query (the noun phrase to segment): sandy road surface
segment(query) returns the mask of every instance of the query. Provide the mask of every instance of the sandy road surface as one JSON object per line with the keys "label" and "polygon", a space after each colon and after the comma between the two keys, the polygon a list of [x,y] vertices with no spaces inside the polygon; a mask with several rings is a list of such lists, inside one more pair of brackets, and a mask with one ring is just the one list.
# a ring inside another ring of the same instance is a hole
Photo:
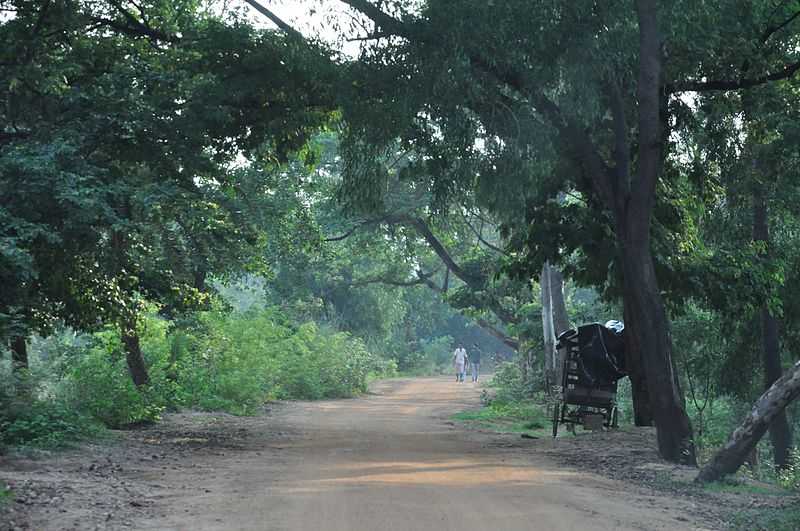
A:
{"label": "sandy road surface", "polygon": [[160,515],[136,524],[137,528],[167,530],[327,530],[336,531],[491,530],[560,530],[693,529],[680,499],[654,508],[644,503],[625,485],[588,474],[558,469],[532,447],[508,447],[498,435],[468,431],[447,421],[452,413],[478,405],[479,389],[470,383],[456,384],[445,377],[378,382],[370,395],[359,399],[309,403],[295,403],[281,408],[271,422],[272,430],[249,448],[219,457],[212,463],[200,463],[185,493],[174,490],[161,500]]}

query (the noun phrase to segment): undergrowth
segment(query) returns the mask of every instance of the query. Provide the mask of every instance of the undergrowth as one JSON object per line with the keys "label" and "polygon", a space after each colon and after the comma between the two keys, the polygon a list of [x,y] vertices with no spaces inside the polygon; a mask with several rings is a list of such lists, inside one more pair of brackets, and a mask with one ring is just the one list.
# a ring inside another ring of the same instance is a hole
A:
{"label": "undergrowth", "polygon": [[9,362],[0,362],[0,447],[56,448],[87,437],[97,437],[106,427],[115,429],[159,421],[163,412],[186,407],[245,415],[254,413],[267,401],[277,399],[312,399],[349,397],[364,392],[370,379],[396,373],[396,363],[375,356],[362,341],[346,333],[308,323],[296,325],[275,309],[256,309],[238,314],[215,310],[192,314],[179,323],[165,320],[153,309],[141,320],[138,332],[150,379],[147,385],[137,388],[132,384],[118,329],[110,327],[90,335],[57,334],[32,344],[29,371],[12,373]]}
{"label": "undergrowth", "polygon": [[731,530],[740,531],[797,531],[800,527],[800,506],[795,505],[793,506],[759,509],[752,509],[740,511],[732,515],[729,526]]}
{"label": "undergrowth", "polygon": [[0,508],[9,503],[13,500],[13,493],[11,489],[6,485],[0,484]]}

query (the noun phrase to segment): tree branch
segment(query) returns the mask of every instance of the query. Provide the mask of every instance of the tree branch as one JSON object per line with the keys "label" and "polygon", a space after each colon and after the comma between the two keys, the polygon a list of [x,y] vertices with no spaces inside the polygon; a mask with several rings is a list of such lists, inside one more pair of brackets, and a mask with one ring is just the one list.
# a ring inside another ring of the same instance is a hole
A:
{"label": "tree branch", "polygon": [[431,277],[438,273],[438,270],[427,273],[417,269],[416,273],[418,278],[411,280],[399,280],[383,277],[376,277],[352,282],[348,284],[355,287],[372,284],[383,284],[398,287],[410,287],[420,285],[428,285]]}
{"label": "tree branch", "polygon": [[613,180],[613,171],[599,153],[588,133],[578,124],[564,115],[559,107],[537,87],[529,85],[521,74],[509,68],[501,68],[476,54],[470,54],[470,64],[478,71],[489,76],[527,102],[553,127],[557,130],[564,141],[573,151],[579,162],[584,168],[597,192],[610,208],[614,207],[615,199]]}
{"label": "tree branch", "polygon": [[113,29],[121,33],[134,37],[148,37],[155,40],[174,43],[180,40],[177,36],[171,35],[138,23],[131,25],[105,18],[92,16],[88,19],[96,23]]}
{"label": "tree branch", "polygon": [[742,78],[734,80],[692,81],[687,81],[669,84],[665,86],[666,92],[670,94],[693,91],[698,92],[723,91],[734,91],[753,87],[776,81],[792,78],[800,69],[800,61],[785,66],[779,71],[753,78]]}
{"label": "tree branch", "polygon": [[472,287],[475,287],[482,283],[482,279],[474,276],[465,271],[455,262],[450,254],[444,246],[433,233],[428,225],[420,218],[408,218],[407,223],[417,230],[417,231],[427,242],[434,251],[450,270],[460,279]]}
{"label": "tree branch", "polygon": [[394,35],[402,36],[408,38],[410,34],[409,28],[401,21],[382,11],[378,7],[366,0],[340,0],[345,4],[359,12],[371,20],[376,26],[376,33],[379,27],[385,36]]}
{"label": "tree branch", "polygon": [[507,252],[501,248],[485,240],[478,230],[473,226],[471,225],[466,216],[461,212],[462,219],[467,226],[473,233],[478,239],[478,240],[488,248],[496,252],[505,256],[509,256]]}
{"label": "tree branch", "polygon": [[489,333],[489,334],[498,339],[506,345],[515,350],[519,350],[519,341],[510,336],[509,336],[484,319],[480,318],[475,321],[477,325]]}
{"label": "tree branch", "polygon": [[178,37],[153,28],[148,25],[143,12],[141,21],[136,16],[126,9],[117,0],[108,0],[108,2],[116,11],[120,13],[127,22],[127,24],[112,20],[99,17],[89,17],[92,21],[103,24],[123,33],[133,36],[146,36],[156,40],[171,42],[179,42]]}
{"label": "tree branch", "polygon": [[[474,321],[477,325],[502,342],[507,346],[515,350],[519,350],[519,341],[501,331],[495,326],[485,319],[479,318]],[[445,290],[432,281],[428,278],[425,278],[423,282],[426,285],[432,290],[440,294],[444,294]]]}
{"label": "tree branch", "polygon": [[289,35],[300,40],[305,40],[305,38],[302,34],[280,18],[267,8],[255,0],[243,0],[261,14],[268,18],[272,22],[280,29]]}
{"label": "tree branch", "polygon": [[777,25],[768,27],[762,35],[761,40],[762,44],[769,40],[773,35],[793,22],[796,18],[800,17],[800,10],[791,15],[788,19],[781,23]]}
{"label": "tree branch", "polygon": [[343,234],[338,236],[326,238],[323,239],[324,242],[335,242],[345,240],[357,231],[366,225],[366,221],[365,223],[360,224],[353,227],[349,230]]}

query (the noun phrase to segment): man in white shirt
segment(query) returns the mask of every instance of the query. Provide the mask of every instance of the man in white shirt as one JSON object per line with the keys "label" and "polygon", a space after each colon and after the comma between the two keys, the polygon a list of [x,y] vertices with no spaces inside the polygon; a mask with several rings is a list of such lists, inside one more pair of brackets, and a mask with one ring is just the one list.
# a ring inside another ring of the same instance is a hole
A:
{"label": "man in white shirt", "polygon": [[468,358],[467,353],[463,346],[459,345],[455,350],[453,356],[453,360],[456,372],[456,378],[457,382],[463,382],[464,380],[466,366],[468,362]]}

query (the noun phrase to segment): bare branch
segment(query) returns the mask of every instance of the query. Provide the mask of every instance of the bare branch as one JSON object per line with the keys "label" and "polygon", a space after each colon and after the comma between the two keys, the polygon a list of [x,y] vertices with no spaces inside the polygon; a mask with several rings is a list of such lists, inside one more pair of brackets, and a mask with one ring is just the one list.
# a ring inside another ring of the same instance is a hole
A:
{"label": "bare branch", "polygon": [[243,0],[248,4],[275,24],[280,29],[289,35],[300,40],[305,40],[304,36],[290,25],[284,21],[267,8],[255,0]]}
{"label": "bare branch", "polygon": [[409,28],[403,22],[380,10],[377,6],[366,0],[340,0],[344,3],[364,15],[375,23],[376,29],[380,28],[385,35],[395,35],[409,37],[410,33]]}
{"label": "bare branch", "polygon": [[[473,233],[478,239],[478,240],[488,248],[496,252],[505,256],[509,256],[507,252],[501,248],[485,240],[481,233],[470,223],[466,216],[462,211],[461,213],[462,219],[467,226]],[[479,218],[482,223],[485,221],[481,218]]]}

